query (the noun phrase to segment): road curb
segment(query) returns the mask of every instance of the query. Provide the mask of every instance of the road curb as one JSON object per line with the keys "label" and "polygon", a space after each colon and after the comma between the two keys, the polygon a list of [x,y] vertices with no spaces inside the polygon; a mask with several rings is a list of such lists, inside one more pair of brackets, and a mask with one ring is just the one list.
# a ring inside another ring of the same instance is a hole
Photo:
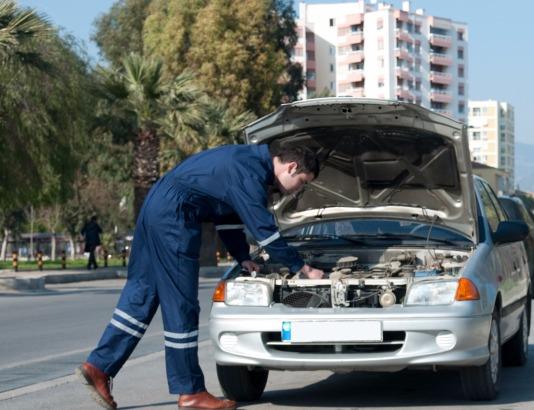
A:
{"label": "road curb", "polygon": [[[24,277],[22,276],[8,276],[0,278],[0,288],[19,291],[36,291],[46,289],[46,284],[57,284],[114,279],[122,279],[127,277],[127,269],[111,269],[105,270],[103,269],[84,272],[56,273],[43,274],[39,276]],[[232,265],[222,266],[200,267],[199,272],[199,276],[205,278],[220,278]]]}

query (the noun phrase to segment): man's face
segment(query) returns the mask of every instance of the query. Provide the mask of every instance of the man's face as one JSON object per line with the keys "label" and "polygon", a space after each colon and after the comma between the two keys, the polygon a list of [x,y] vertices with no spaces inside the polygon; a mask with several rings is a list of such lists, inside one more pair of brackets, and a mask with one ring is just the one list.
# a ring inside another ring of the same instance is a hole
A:
{"label": "man's face", "polygon": [[297,165],[295,162],[291,162],[283,165],[283,170],[276,178],[276,182],[280,191],[284,194],[290,194],[298,192],[304,187],[304,185],[314,180],[314,173],[297,172]]}

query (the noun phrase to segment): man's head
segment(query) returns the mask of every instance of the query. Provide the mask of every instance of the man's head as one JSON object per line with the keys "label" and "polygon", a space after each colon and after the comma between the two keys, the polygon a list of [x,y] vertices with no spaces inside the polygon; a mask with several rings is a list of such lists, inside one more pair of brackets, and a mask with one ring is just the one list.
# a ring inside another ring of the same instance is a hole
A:
{"label": "man's head", "polygon": [[303,188],[305,184],[310,182],[316,178],[319,172],[319,162],[315,153],[310,149],[306,147],[281,147],[271,149],[271,155],[273,159],[274,173],[275,183],[283,194],[288,194],[298,192]]}

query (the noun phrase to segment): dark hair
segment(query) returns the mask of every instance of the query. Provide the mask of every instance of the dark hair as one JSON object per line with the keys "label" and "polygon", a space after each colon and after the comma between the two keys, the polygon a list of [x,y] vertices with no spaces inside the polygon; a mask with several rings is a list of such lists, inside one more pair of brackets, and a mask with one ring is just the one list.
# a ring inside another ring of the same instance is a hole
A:
{"label": "dark hair", "polygon": [[90,220],[93,222],[96,222],[97,220],[98,219],[96,215],[93,215]]}
{"label": "dark hair", "polygon": [[278,146],[274,144],[269,147],[271,155],[271,157],[278,157],[282,163],[297,162],[297,173],[313,173],[315,178],[319,175],[320,166],[318,158],[315,152],[311,148],[300,146],[292,146],[284,145]]}

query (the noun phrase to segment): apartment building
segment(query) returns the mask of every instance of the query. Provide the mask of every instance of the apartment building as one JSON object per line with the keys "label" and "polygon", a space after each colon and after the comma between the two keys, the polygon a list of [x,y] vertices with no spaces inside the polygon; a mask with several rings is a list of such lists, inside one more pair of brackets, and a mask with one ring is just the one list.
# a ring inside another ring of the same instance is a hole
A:
{"label": "apartment building", "polygon": [[308,98],[328,92],[332,95],[392,99],[416,103],[464,122],[467,118],[468,72],[467,57],[468,33],[466,24],[439,17],[427,15],[423,9],[411,10],[410,1],[403,1],[401,10],[390,4],[378,2],[368,3],[364,0],[335,3],[300,3],[297,24],[299,39],[294,50],[293,59],[301,64],[306,78],[306,83],[301,98]]}
{"label": "apartment building", "polygon": [[514,191],[515,147],[514,108],[510,103],[491,100],[485,101],[469,101],[468,106],[468,125],[469,143],[472,160],[478,162],[503,170],[508,177],[501,190],[505,193]]}

